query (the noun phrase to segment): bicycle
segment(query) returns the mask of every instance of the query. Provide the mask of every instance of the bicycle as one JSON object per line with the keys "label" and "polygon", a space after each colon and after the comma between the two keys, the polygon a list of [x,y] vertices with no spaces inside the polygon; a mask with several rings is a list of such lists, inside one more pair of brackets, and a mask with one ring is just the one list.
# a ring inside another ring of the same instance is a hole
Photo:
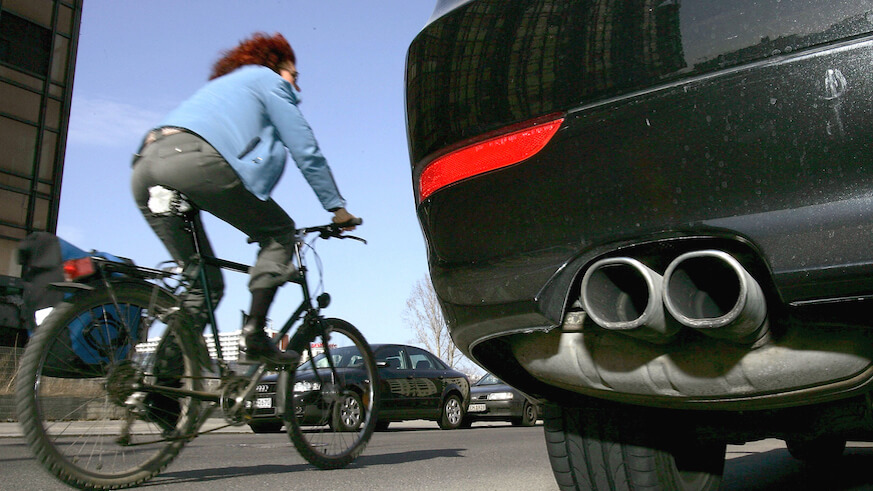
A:
{"label": "bicycle", "polygon": [[[314,249],[315,239],[345,238],[367,241],[344,233],[337,224],[298,229],[294,251],[300,275],[290,281],[301,286],[303,300],[274,338],[279,343],[297,325],[286,346],[297,351],[305,362],[295,367],[275,367],[263,363],[248,365],[246,373],[238,373],[224,356],[204,268],[149,268],[92,255],[67,268],[72,276],[82,269],[89,280],[59,284],[68,297],[41,323],[26,347],[17,376],[16,406],[25,437],[40,463],[63,482],[80,488],[105,489],[134,486],[155,476],[174,460],[186,443],[198,435],[249,421],[257,409],[256,388],[267,370],[278,370],[277,403],[294,446],[307,461],[324,470],[345,467],[363,452],[376,425],[379,402],[378,375],[372,350],[358,329],[342,319],[326,318],[320,312],[331,302],[327,292],[312,298],[308,282],[304,248]],[[209,357],[204,334],[191,328],[192,318],[181,305],[195,278],[203,285],[208,321],[215,347],[215,359]],[[193,213],[183,215],[195,242],[196,264],[209,264],[231,271],[248,272],[247,265],[203,255],[192,227]],[[201,431],[202,424],[218,409],[226,422],[222,427]],[[305,238],[317,234],[309,244]]]}

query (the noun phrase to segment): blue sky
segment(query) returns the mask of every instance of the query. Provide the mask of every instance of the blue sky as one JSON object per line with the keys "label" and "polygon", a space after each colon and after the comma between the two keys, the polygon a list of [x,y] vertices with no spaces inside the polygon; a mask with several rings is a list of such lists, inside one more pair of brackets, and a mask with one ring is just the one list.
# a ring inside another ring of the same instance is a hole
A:
{"label": "blue sky", "polygon": [[[256,31],[283,33],[296,51],[303,99],[301,107],[330,163],[349,210],[366,221],[355,233],[368,239],[368,246],[352,241],[318,241],[317,248],[324,270],[324,286],[334,299],[326,314],[343,318],[360,327],[370,342],[409,342],[414,334],[402,324],[402,314],[415,282],[426,275],[426,251],[414,210],[404,117],[403,68],[408,45],[428,20],[435,4],[433,0],[332,0],[317,2],[298,0],[221,0],[149,1],[85,0],[79,45],[57,234],[84,249],[96,249],[135,259],[139,265],[154,266],[169,256],[137,210],[129,189],[130,159],[146,131],[205,82],[212,64],[222,52]],[[325,212],[291,161],[272,197],[302,226],[326,223],[331,215]],[[205,225],[218,256],[241,262],[252,263],[257,250],[242,233],[210,216]],[[223,332],[240,328],[239,311],[248,309],[247,277],[226,272],[227,289],[219,311],[219,324]],[[282,289],[271,311],[271,318],[285,318],[299,302],[299,291],[292,284]]]}

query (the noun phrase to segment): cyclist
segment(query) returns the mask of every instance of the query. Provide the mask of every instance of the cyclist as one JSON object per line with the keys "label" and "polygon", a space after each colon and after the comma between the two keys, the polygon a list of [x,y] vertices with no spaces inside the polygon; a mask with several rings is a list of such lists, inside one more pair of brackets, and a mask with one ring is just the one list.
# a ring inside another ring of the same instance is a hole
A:
{"label": "cyclist", "polygon": [[[150,225],[176,261],[185,266],[195,250],[190,235],[184,231],[182,219],[168,211],[168,200],[178,200],[180,192],[196,209],[207,211],[246,234],[261,246],[250,274],[251,309],[243,327],[239,350],[250,360],[290,365],[299,360],[299,353],[279,350],[264,331],[268,309],[279,286],[296,277],[297,270],[292,261],[293,244],[296,239],[294,221],[270,196],[282,173],[289,153],[325,209],[333,213],[332,222],[349,226],[357,219],[349,212],[311,129],[298,108],[300,101],[295,53],[281,34],[256,33],[227,52],[214,64],[209,82],[165,117],[161,123],[147,134],[133,161],[132,189],[137,205]],[[195,284],[187,294],[184,305],[195,320],[196,328],[202,329],[206,321],[203,313],[205,300],[202,290]],[[217,305],[223,290],[221,269],[207,266],[206,274]],[[212,250],[198,215],[194,222],[203,252],[212,256]]]}

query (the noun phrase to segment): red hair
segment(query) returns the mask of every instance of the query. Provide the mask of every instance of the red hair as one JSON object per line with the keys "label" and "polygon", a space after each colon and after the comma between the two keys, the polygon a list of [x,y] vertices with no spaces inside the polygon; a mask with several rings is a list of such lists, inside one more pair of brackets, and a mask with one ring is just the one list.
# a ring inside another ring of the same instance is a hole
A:
{"label": "red hair", "polygon": [[278,73],[279,66],[289,61],[296,64],[296,58],[293,50],[288,42],[281,34],[277,33],[271,37],[259,32],[254,34],[248,39],[241,41],[239,45],[233,49],[222,52],[222,57],[213,66],[210,80],[231,72],[244,65],[261,65],[270,68]]}

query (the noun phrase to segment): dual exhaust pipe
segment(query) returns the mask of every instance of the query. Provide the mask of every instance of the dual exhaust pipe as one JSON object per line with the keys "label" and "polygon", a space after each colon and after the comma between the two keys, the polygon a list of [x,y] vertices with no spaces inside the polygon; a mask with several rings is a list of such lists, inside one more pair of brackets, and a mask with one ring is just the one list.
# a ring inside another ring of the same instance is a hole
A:
{"label": "dual exhaust pipe", "polygon": [[743,343],[752,343],[761,338],[766,331],[767,307],[762,288],[746,269],[730,254],[717,250],[702,250],[682,254],[670,263],[663,276],[636,259],[628,257],[607,258],[594,263],[583,276],[580,300],[589,318],[603,329],[622,332],[647,341],[661,344],[670,341],[683,325],[712,337]]}

